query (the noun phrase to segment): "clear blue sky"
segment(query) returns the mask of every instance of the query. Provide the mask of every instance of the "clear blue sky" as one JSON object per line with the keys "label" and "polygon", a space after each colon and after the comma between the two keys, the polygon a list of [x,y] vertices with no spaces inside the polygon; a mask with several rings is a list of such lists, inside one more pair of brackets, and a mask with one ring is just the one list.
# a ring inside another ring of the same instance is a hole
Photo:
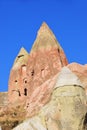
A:
{"label": "clear blue sky", "polygon": [[69,63],[73,62],[77,62],[81,64],[86,64],[87,62],[87,0],[0,0],[0,91],[7,91],[8,87],[8,82],[10,70],[14,61],[14,60],[20,49],[23,45],[25,47],[28,52],[31,48],[36,36],[36,33],[43,21],[47,22],[47,23],[53,31],[65,52],[68,59]]}

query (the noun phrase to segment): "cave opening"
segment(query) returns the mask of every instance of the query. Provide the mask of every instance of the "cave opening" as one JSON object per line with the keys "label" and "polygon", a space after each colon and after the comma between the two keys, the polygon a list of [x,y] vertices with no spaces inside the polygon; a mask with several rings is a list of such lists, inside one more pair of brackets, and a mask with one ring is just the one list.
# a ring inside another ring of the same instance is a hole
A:
{"label": "cave opening", "polygon": [[27,89],[25,87],[24,91],[24,95],[27,96]]}

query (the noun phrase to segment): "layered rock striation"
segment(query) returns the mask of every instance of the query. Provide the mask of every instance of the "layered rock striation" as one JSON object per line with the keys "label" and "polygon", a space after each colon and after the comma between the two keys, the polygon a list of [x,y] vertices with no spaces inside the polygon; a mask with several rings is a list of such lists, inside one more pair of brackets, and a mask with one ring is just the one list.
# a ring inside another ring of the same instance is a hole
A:
{"label": "layered rock striation", "polygon": [[29,56],[29,55],[25,49],[23,48],[21,48],[21,49],[17,56],[15,60],[12,68],[11,71],[9,79],[9,83],[8,94],[8,98],[10,103],[14,103],[16,100],[16,104],[18,102],[19,104],[19,100],[21,102],[25,100],[26,97],[24,92],[26,79],[27,78],[26,69],[28,68],[26,68]]}
{"label": "layered rock striation", "polygon": [[[30,119],[28,119],[17,127],[12,130],[24,130],[22,129],[31,130],[51,130],[82,130],[87,129],[85,124],[87,108],[86,103],[87,102],[84,88],[83,88],[82,84],[76,75],[70,71],[67,67],[64,67],[61,71],[57,76],[56,81],[56,85],[55,83],[54,88],[52,92],[51,99],[39,112],[38,115],[34,116]],[[69,83],[68,80],[68,79],[69,75],[71,79]],[[63,82],[60,81],[63,79]]]}
{"label": "layered rock striation", "polygon": [[[33,94],[38,89],[42,88],[41,86],[47,90],[48,89],[44,86],[47,86],[45,82],[54,76],[60,71],[62,67],[67,65],[68,63],[65,55],[63,50],[60,45],[57,41],[54,35],[50,29],[46,24],[47,23],[43,23],[38,32],[37,35],[36,39],[31,50],[30,55],[22,48],[19,53],[14,63],[10,74],[9,83],[9,92],[8,90],[9,96],[9,102],[14,103],[14,102],[18,102],[20,103],[21,101],[28,100],[28,98],[30,103],[31,98]],[[48,96],[49,94],[51,92],[48,92]],[[29,103],[27,105],[28,106]]]}
{"label": "layered rock striation", "polygon": [[69,64],[68,63],[67,59],[63,50],[53,33],[50,29],[46,23],[43,23],[39,30],[35,41],[30,52],[30,54],[23,48],[21,48],[15,60],[10,73],[9,80],[8,96],[7,98],[7,93],[0,93],[0,129],[5,130],[60,130],[87,130],[87,75],[87,64],[85,65],[81,65],[77,63],[73,63]]}
{"label": "layered rock striation", "polygon": [[84,87],[86,92],[86,96],[87,94],[87,64],[83,65],[76,63],[72,63],[68,65],[68,68],[78,76]]}

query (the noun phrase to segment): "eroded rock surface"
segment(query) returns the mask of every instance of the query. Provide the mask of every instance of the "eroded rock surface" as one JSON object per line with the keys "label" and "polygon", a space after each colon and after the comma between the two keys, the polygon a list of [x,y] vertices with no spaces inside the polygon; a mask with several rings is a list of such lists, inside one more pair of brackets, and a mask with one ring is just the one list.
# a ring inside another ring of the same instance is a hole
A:
{"label": "eroded rock surface", "polygon": [[0,107],[6,106],[8,103],[8,93],[6,92],[0,92]]}
{"label": "eroded rock surface", "polygon": [[47,23],[43,23],[38,32],[37,35],[36,39],[29,55],[24,48],[21,49],[14,63],[10,74],[9,83],[9,102],[13,103],[18,102],[16,103],[26,101],[28,98],[30,101],[30,98],[34,90],[41,87],[40,86],[43,84],[44,86],[44,82],[45,82],[54,76],[60,71],[62,67],[67,65],[68,64],[67,59],[65,55],[63,50],[60,45],[57,41],[54,35],[50,29],[46,24]]}
{"label": "eroded rock surface", "polygon": [[70,70],[71,68],[71,71],[75,73],[79,78],[83,85],[86,91],[86,96],[87,94],[87,64],[83,65],[81,65],[77,63],[72,63],[67,66]]}
{"label": "eroded rock surface", "polygon": [[[87,111],[86,100],[85,90],[84,90],[83,86],[79,86],[81,85],[79,80],[77,76],[71,72],[68,68],[63,68],[61,72],[58,74],[56,82],[56,86],[55,84],[54,87],[52,95],[50,101],[40,110],[39,114],[27,120],[21,124],[17,127],[12,130],[23,130],[24,128],[27,130],[47,130],[86,130],[86,123],[87,123],[85,118],[87,118],[86,115]],[[61,82],[61,77],[64,78],[64,85],[63,83],[60,87],[58,83]],[[68,82],[67,75],[72,77],[72,81],[71,79],[69,83]],[[76,83],[74,86],[74,82]],[[64,73],[64,77],[63,75]]]}
{"label": "eroded rock surface", "polygon": [[16,102],[16,103],[20,102],[19,103],[24,101],[25,99],[26,101],[25,90],[24,92],[25,88],[26,83],[25,83],[27,75],[26,77],[26,68],[29,56],[29,54],[27,52],[24,48],[21,48],[19,53],[15,60],[12,68],[11,71],[9,79],[9,82],[8,95],[9,102],[13,104]]}
{"label": "eroded rock surface", "polygon": [[[86,65],[82,65],[75,63],[68,64],[68,62],[63,50],[50,29],[46,24],[47,23],[43,23],[38,32],[37,35],[36,39],[31,50],[30,54],[23,48],[22,47],[20,51],[14,62],[10,75],[9,80],[8,99],[7,97],[7,93],[0,93],[0,105],[4,106],[0,108],[0,125],[2,130],[12,130],[10,129],[17,130],[87,130],[87,95],[86,97],[87,89],[87,63]],[[63,66],[68,66],[66,67]],[[8,103],[6,102],[9,101]]]}

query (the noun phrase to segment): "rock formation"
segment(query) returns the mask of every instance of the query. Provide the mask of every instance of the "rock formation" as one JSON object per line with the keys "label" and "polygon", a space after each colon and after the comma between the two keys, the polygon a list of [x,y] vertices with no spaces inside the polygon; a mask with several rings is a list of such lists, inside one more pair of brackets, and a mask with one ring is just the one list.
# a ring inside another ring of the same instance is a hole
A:
{"label": "rock formation", "polygon": [[9,79],[8,98],[7,97],[7,93],[0,93],[0,129],[5,130],[87,130],[87,75],[87,64],[85,65],[81,65],[77,63],[73,63],[69,64],[63,50],[60,45],[58,41],[56,39],[53,33],[50,29],[46,23],[43,23],[38,32],[37,35],[36,39],[30,52],[30,54],[23,48],[22,47],[16,58],[10,73]]}
{"label": "rock formation", "polygon": [[3,107],[7,105],[8,103],[8,93],[6,92],[0,92],[0,107]]}
{"label": "rock formation", "polygon": [[[77,76],[70,71],[67,67],[66,67],[61,70],[61,71],[58,75],[56,80],[56,84],[54,86],[54,90],[53,88],[51,99],[41,110],[37,116],[32,117],[32,118],[27,120],[23,123],[21,124],[17,127],[12,130],[25,130],[23,129],[30,130],[66,130],[81,130],[85,129],[85,123],[84,125],[86,113],[87,112],[86,101],[87,101],[86,98],[85,91],[80,81]],[[69,76],[71,78],[70,81],[68,80]],[[63,82],[61,82],[62,80],[63,78]]]}
{"label": "rock formation", "polygon": [[40,89],[40,87],[43,83],[51,78],[60,71],[62,67],[67,65],[68,63],[66,57],[62,48],[61,48],[54,35],[46,24],[47,23],[43,23],[38,32],[37,37],[31,50],[30,55],[22,48],[19,53],[13,65],[10,76],[9,83],[9,101],[12,103],[16,102],[20,102],[27,99],[28,98],[30,102],[30,98],[32,94],[38,86]]}
{"label": "rock formation", "polygon": [[21,100],[21,102],[27,97],[23,94],[25,94],[24,90],[25,88],[23,87],[25,87],[27,75],[26,74],[26,68],[29,56],[29,55],[25,49],[23,48],[22,47],[18,55],[15,60],[10,74],[9,83],[8,94],[9,102],[14,103],[15,101],[18,102]]}
{"label": "rock formation", "polygon": [[74,72],[79,78],[81,82],[82,82],[85,89],[87,95],[87,64],[85,65],[81,65],[77,63],[72,63],[68,65],[68,69],[69,67],[73,73]]}

